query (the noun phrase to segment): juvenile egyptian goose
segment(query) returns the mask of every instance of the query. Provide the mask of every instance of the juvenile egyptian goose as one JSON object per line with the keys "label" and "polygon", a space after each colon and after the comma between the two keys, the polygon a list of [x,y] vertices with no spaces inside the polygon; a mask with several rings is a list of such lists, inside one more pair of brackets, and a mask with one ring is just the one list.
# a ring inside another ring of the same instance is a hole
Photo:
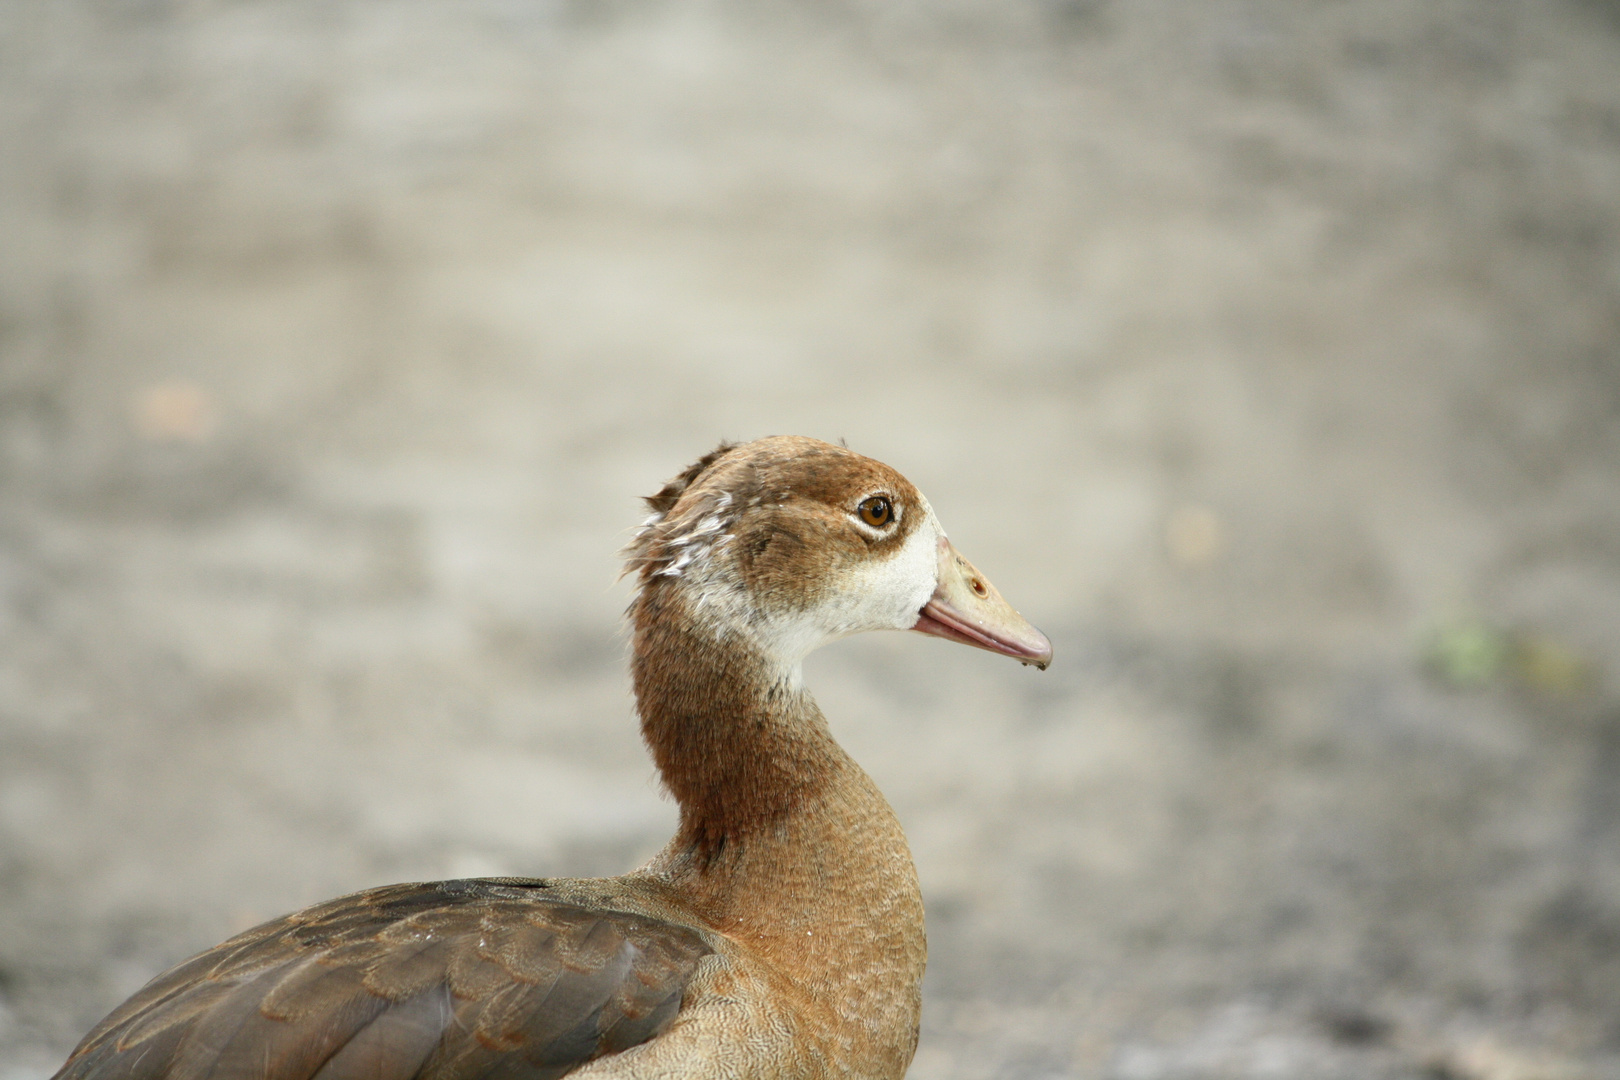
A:
{"label": "juvenile egyptian goose", "polygon": [[898,821],[874,783],[834,740],[801,679],[801,659],[823,643],[866,629],[914,629],[1047,666],[1051,646],[953,549],[924,497],[893,469],[840,447],[807,438],[779,437],[717,448],[648,499],[653,513],[626,553],[640,585],[631,608],[634,686],[645,740],[681,812],[678,832],[657,858],[633,873],[609,879],[486,879],[386,886],[320,904],[248,931],[158,977],[99,1024],[72,1053],[58,1078],[399,1080],[489,1077],[748,1078],[901,1077],[916,1048],[925,948],[922,905],[913,863]]}

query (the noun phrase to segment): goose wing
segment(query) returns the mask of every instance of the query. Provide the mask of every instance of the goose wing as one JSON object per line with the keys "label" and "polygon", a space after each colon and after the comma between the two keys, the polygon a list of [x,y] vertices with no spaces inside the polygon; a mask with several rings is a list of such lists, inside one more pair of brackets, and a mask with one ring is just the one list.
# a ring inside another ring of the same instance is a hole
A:
{"label": "goose wing", "polygon": [[388,886],[333,900],[247,931],[157,977],[90,1032],[57,1075],[57,1080],[435,1080],[478,1077],[558,1078],[587,1061],[637,1045],[670,1026],[698,961],[711,951],[694,928],[620,912],[601,911],[549,899],[544,881],[493,879]]}

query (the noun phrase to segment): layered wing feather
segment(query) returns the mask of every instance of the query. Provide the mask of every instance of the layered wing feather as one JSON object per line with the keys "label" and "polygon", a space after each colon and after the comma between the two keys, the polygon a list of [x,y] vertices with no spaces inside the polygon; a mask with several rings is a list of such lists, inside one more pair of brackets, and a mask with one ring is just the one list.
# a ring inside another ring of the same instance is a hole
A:
{"label": "layered wing feather", "polygon": [[333,900],[247,931],[157,977],[90,1031],[57,1076],[57,1080],[458,1080],[506,1077],[549,1080],[588,1061],[645,1042],[671,1024],[698,961],[711,951],[694,928],[625,913],[591,909],[550,899],[542,881],[491,879],[388,886]]}

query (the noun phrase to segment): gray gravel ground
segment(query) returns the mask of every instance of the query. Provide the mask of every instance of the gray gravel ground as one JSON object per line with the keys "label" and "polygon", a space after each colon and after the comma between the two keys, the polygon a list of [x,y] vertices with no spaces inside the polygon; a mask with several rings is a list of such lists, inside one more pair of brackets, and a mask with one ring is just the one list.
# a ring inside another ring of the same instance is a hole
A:
{"label": "gray gravel ground", "polygon": [[636,740],[622,667],[615,551],[639,516],[635,499],[720,439],[792,431],[837,439],[898,466],[926,491],[957,542],[1056,643],[1047,675],[909,634],[852,639],[813,659],[808,675],[837,731],[889,793],[911,835],[928,900],[932,956],[917,1078],[1561,1080],[1620,1077],[1620,6],[1571,0],[727,2],[487,0],[477,3],[59,1],[0,5],[0,1080],[46,1077],[89,1024],[158,970],[258,919],[382,881],[499,873],[616,873],[654,851],[673,822]]}

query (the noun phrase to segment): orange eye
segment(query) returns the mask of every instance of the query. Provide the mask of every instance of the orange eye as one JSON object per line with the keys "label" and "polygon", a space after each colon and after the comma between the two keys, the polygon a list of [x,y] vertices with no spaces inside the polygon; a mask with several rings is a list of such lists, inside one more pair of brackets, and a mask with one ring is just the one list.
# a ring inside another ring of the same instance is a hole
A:
{"label": "orange eye", "polygon": [[884,496],[872,496],[862,501],[857,508],[861,519],[865,524],[877,528],[884,528],[893,521],[893,508],[889,499]]}

